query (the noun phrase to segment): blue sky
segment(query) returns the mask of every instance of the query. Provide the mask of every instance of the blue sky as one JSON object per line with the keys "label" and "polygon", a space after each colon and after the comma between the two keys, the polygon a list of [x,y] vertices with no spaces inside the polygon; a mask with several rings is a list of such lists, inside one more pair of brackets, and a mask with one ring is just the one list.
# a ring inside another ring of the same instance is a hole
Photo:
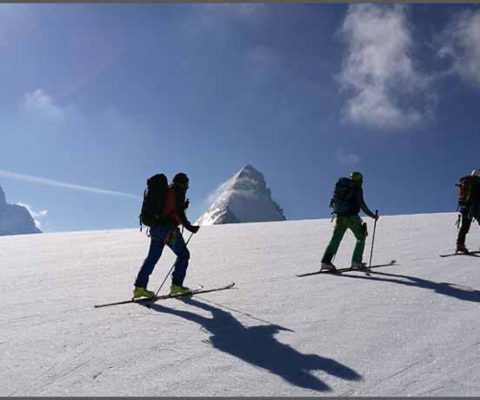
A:
{"label": "blue sky", "polygon": [[220,4],[0,4],[0,181],[9,202],[27,204],[45,232],[136,227],[146,177],[161,171],[171,177],[180,170],[191,176],[189,218],[194,221],[207,207],[209,194],[247,163],[263,172],[275,200],[282,206],[288,219],[328,218],[328,204],[335,179],[357,169],[364,173],[367,205],[383,214],[395,214],[455,211],[457,178],[480,166],[478,151],[480,147],[480,6],[472,5]]}

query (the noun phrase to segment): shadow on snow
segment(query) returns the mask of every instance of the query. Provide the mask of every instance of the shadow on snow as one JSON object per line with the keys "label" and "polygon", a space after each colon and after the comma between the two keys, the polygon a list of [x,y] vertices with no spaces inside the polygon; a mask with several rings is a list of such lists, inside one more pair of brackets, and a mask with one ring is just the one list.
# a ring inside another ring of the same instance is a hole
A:
{"label": "shadow on snow", "polygon": [[352,369],[332,359],[323,357],[313,354],[302,354],[290,346],[280,342],[273,336],[280,331],[288,329],[272,324],[249,327],[243,325],[230,313],[206,303],[200,302],[192,298],[184,298],[183,302],[211,313],[212,318],[207,318],[189,311],[172,309],[158,304],[153,304],[151,309],[160,312],[178,316],[199,324],[211,333],[210,342],[214,348],[238,358],[253,365],[267,370],[279,376],[291,384],[304,388],[319,391],[331,391],[330,387],[312,374],[312,370],[322,370],[331,375],[347,380],[357,381],[362,379],[361,375]]}
{"label": "shadow on snow", "polygon": [[411,286],[415,286],[431,290],[439,294],[444,295],[466,301],[475,302],[480,302],[480,291],[472,289],[473,290],[466,290],[458,287],[454,284],[446,282],[436,282],[412,276],[388,273],[377,272],[371,271],[371,274],[376,276],[375,277],[347,275],[345,274],[340,276],[357,279],[366,279],[375,281],[388,282]]}

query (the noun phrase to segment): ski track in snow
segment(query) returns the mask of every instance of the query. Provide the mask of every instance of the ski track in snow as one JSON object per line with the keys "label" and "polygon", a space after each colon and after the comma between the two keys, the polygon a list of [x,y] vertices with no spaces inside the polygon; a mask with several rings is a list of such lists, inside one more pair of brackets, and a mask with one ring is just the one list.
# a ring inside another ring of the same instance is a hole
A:
{"label": "ski track in snow", "polygon": [[[340,275],[322,274],[297,279],[296,274],[318,270],[322,253],[334,228],[329,220],[318,220],[222,225],[203,228],[190,242],[191,260],[186,285],[203,284],[206,289],[236,281],[236,288],[187,298],[158,301],[151,309],[134,303],[95,310],[92,305],[130,298],[133,281],[147,250],[148,240],[136,230],[64,233],[1,237],[0,242],[0,289],[2,304],[0,315],[0,396],[312,396],[471,396],[480,393],[478,362],[480,354],[478,307],[480,300],[480,261],[470,257],[439,258],[439,253],[452,251],[456,234],[454,213],[382,217],[377,225],[373,263],[384,263],[396,258],[399,264],[373,270],[369,276],[357,271]],[[174,260],[172,253],[167,250],[151,277],[151,288],[156,289]],[[335,261],[338,267],[348,266],[354,243],[353,235],[347,233]],[[480,244],[478,226],[473,226],[466,242],[474,249]],[[364,259],[368,260],[371,236],[367,238]],[[28,290],[26,295],[18,296],[17,287]],[[366,218],[372,232],[372,221]]]}

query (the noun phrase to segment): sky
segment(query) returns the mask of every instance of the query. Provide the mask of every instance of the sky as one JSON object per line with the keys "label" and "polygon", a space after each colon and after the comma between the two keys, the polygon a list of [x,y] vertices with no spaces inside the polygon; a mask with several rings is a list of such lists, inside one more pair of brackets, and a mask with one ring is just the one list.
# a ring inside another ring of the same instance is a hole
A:
{"label": "sky", "polygon": [[208,199],[220,185],[248,163],[263,173],[273,196],[289,219],[329,218],[328,206],[335,180],[355,170],[363,172],[365,197],[368,206],[382,215],[442,212],[456,210],[456,180],[480,166],[477,154],[480,147],[480,9],[479,5],[269,4],[0,4],[0,182],[10,203],[27,205],[43,232],[130,228],[138,226],[138,216],[147,177],[162,171],[170,178],[177,172],[186,172],[190,178],[188,218],[193,221],[208,209]]}

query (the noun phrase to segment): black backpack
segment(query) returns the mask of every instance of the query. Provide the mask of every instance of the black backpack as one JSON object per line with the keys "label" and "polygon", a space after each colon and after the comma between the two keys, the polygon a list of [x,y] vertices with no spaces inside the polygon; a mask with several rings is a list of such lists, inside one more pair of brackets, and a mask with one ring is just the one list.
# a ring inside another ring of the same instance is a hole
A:
{"label": "black backpack", "polygon": [[147,188],[144,193],[144,197],[141,212],[139,217],[140,221],[140,225],[143,224],[150,227],[154,226],[162,222],[163,212],[165,205],[168,189],[169,187],[167,177],[163,174],[157,174],[147,179]]}
{"label": "black backpack", "polygon": [[463,208],[472,209],[474,214],[480,205],[480,178],[475,176],[467,176],[460,178],[459,182],[455,185],[459,187],[458,208],[456,209]]}
{"label": "black backpack", "polygon": [[330,208],[334,208],[332,214],[343,215],[351,210],[352,206],[352,200],[354,193],[354,185],[350,178],[342,177],[336,183],[333,191],[333,195],[330,204]]}

